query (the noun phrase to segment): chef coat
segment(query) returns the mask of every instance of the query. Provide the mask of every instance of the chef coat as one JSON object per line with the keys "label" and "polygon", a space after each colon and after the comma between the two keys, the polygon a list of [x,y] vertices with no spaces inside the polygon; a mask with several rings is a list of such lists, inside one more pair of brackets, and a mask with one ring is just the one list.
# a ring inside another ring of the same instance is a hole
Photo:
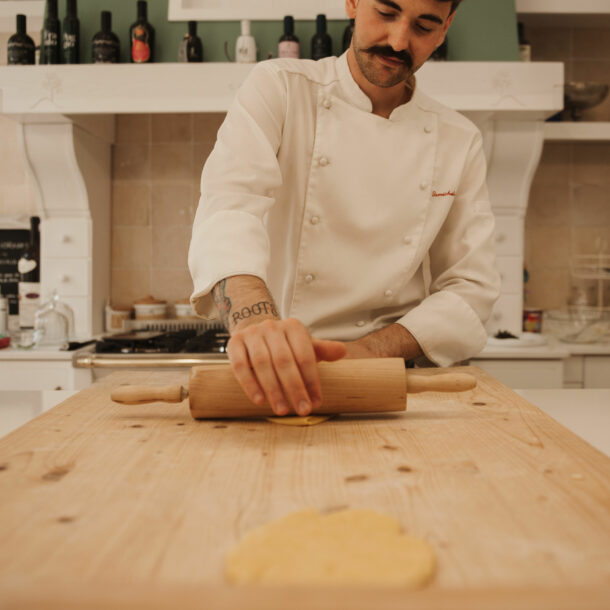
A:
{"label": "chef coat", "polygon": [[245,274],[260,277],[269,289],[283,318],[295,317],[305,324],[314,337],[351,341],[396,322],[411,332],[429,359],[443,367],[477,354],[487,341],[484,324],[499,293],[499,276],[495,266],[494,223],[485,182],[486,170],[481,133],[467,118],[426,96],[416,85],[411,100],[395,109],[388,119],[373,114],[371,101],[352,78],[345,54],[317,61],[286,59],[264,61],[255,66],[235,97],[202,172],[201,197],[194,222],[188,261],[195,287],[191,300],[198,314],[207,318],[217,315],[211,292],[217,282],[230,276]]}

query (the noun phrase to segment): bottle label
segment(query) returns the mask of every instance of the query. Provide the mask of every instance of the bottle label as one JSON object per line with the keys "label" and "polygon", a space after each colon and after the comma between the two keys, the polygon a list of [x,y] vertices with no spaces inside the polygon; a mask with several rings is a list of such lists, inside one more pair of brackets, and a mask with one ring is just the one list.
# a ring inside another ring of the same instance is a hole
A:
{"label": "bottle label", "polygon": [[37,266],[37,262],[31,259],[21,258],[18,262],[18,272],[23,275],[27,274],[34,270]]}
{"label": "bottle label", "polygon": [[14,65],[26,65],[34,63],[34,49],[32,45],[20,42],[9,42],[7,50],[7,63]]}
{"label": "bottle label", "polygon": [[187,49],[188,45],[188,41],[186,38],[181,41],[179,48],[178,59],[179,62],[188,62]]}
{"label": "bottle label", "polygon": [[19,298],[19,326],[23,328],[34,328],[35,314],[40,305],[40,283],[36,282],[19,282],[18,292]]}
{"label": "bottle label", "polygon": [[92,59],[93,63],[119,63],[119,42],[112,40],[98,40],[93,42],[92,51]]}
{"label": "bottle label", "polygon": [[43,43],[45,47],[54,47],[58,46],[58,36],[56,32],[47,30],[44,30],[43,35]]}
{"label": "bottle label", "polygon": [[298,42],[294,41],[281,41],[278,46],[278,58],[300,58],[300,46]]}
{"label": "bottle label", "polygon": [[63,32],[63,49],[68,50],[75,49],[77,40],[76,34],[70,34]]}
{"label": "bottle label", "polygon": [[132,38],[131,53],[133,62],[138,63],[144,63],[150,60],[150,47],[148,43],[148,32],[146,28],[140,26],[136,26],[133,31]]}

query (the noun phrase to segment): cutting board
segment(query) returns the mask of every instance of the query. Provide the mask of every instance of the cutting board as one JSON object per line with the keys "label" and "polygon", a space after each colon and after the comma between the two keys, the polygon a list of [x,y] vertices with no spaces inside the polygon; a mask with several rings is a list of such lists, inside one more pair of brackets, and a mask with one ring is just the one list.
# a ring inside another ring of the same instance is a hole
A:
{"label": "cutting board", "polygon": [[[186,376],[176,372],[123,372],[110,375],[0,441],[0,608],[224,608],[459,608],[608,608],[610,604],[610,460],[480,369],[460,368],[477,376],[478,388],[461,394],[426,393],[410,396],[408,412],[370,416],[342,416],[311,428],[282,427],[263,420],[192,421],[187,406],[154,404],[147,408],[112,404],[109,390],[123,383],[186,383]],[[327,512],[345,507],[374,509],[395,516],[409,534],[427,539],[438,556],[438,572],[431,586],[407,597],[403,591],[347,591],[234,589],[224,584],[222,568],[225,553],[251,529],[306,506]]]}

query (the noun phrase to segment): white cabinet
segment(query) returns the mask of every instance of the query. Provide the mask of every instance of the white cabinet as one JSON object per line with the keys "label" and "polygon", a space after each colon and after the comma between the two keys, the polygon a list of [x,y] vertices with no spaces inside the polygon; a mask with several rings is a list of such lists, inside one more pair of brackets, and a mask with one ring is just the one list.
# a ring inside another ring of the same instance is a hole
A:
{"label": "white cabinet", "polygon": [[482,360],[473,360],[471,364],[479,367],[506,385],[511,388],[530,389],[550,389],[563,387],[563,359],[484,359]]}

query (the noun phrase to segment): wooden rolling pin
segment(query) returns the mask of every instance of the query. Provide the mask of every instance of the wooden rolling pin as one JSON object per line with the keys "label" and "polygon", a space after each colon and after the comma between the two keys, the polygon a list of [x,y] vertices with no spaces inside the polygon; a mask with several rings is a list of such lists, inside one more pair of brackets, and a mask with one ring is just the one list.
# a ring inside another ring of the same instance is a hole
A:
{"label": "wooden rolling pin", "polygon": [[[451,373],[423,375],[405,370],[404,360],[400,358],[378,358],[341,360],[334,362],[320,362],[318,366],[322,389],[323,403],[313,414],[401,411],[406,409],[407,392],[414,393],[428,391],[455,392],[473,389],[476,385],[476,379],[469,374]],[[196,366],[191,369],[188,390],[180,385],[158,386],[119,386],[110,394],[113,401],[126,404],[139,404],[159,401],[174,403],[181,402],[188,396],[191,415],[196,419],[221,418],[236,418],[274,415],[269,404],[255,405],[248,398],[235,378],[229,363]]]}

